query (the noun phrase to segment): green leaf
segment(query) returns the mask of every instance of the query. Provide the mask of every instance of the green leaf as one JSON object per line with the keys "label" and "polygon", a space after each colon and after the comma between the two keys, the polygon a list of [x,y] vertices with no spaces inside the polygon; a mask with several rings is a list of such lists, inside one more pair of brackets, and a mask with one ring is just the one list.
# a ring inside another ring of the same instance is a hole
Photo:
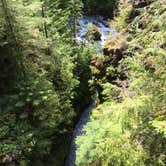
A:
{"label": "green leaf", "polygon": [[44,101],[48,100],[48,96],[43,96],[42,98]]}
{"label": "green leaf", "polygon": [[16,103],[15,106],[16,107],[21,107],[25,106],[25,103],[22,101],[20,101]]}
{"label": "green leaf", "polygon": [[39,105],[41,101],[39,100],[34,100],[33,103],[34,106],[38,106]]}

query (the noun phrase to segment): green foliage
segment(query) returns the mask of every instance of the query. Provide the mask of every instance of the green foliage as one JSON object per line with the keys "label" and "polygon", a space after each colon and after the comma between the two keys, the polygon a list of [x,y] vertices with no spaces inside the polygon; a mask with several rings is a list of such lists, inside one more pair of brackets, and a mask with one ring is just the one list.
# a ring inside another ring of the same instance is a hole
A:
{"label": "green foliage", "polygon": [[115,10],[115,5],[116,1],[114,0],[94,0],[96,1],[92,0],[83,0],[83,1],[85,5],[85,9],[88,14],[98,15],[102,15],[107,17],[111,17],[113,16],[114,8]]}
{"label": "green foliage", "polygon": [[91,94],[88,81],[90,80],[92,76],[90,68],[91,59],[94,52],[94,49],[90,47],[84,47],[83,45],[77,48],[78,53],[77,56],[76,66],[74,70],[74,75],[77,76],[77,77],[79,81],[80,82],[78,87],[74,90],[76,91],[74,101],[73,99],[74,107],[75,105],[77,109],[83,109],[85,105],[89,104],[91,101],[91,97],[90,99]]}
{"label": "green foliage", "polygon": [[77,20],[82,14],[83,5],[82,0],[70,0],[68,6],[70,11],[70,15],[69,15],[71,20],[69,21],[71,21],[71,25],[73,34],[73,37],[76,38],[77,28],[78,28],[77,25]]}
{"label": "green foliage", "polygon": [[[144,101],[139,101],[127,99],[122,103],[117,104],[113,102],[109,103],[105,103],[98,107],[96,111],[95,109],[91,117],[91,121],[85,126],[86,135],[82,136],[76,140],[77,145],[80,145],[77,150],[78,155],[77,161],[78,165],[87,164],[92,164],[96,160],[100,160],[101,165],[134,165],[143,165],[144,157],[144,152],[140,142],[130,142],[131,134],[132,130],[135,130],[136,126],[134,126],[135,121],[134,120],[138,117],[137,113],[132,116],[133,107],[135,110],[136,103],[140,102],[140,105],[137,105],[137,108],[141,107]],[[127,129],[130,125],[131,131]],[[88,147],[92,150],[90,152]],[[81,151],[84,149],[84,152]]]}
{"label": "green foliage", "polygon": [[127,21],[129,20],[132,9],[132,6],[131,1],[128,0],[124,2],[123,0],[120,0],[118,4],[119,8],[118,6],[119,11],[118,12],[119,17],[115,17],[114,24],[114,26],[118,28],[119,32],[120,31],[128,25],[128,22]]}
{"label": "green foliage", "polygon": [[[2,22],[0,29],[0,50],[2,54],[0,62],[0,80],[1,78],[0,87],[1,92],[0,99],[0,164],[10,164],[31,165],[37,163],[41,163],[46,164],[44,160],[46,156],[50,156],[52,150],[54,150],[54,158],[60,166],[64,161],[69,144],[57,140],[67,136],[67,141],[69,141],[72,129],[73,121],[75,114],[72,105],[76,97],[75,93],[79,90],[82,97],[85,92],[81,89],[83,85],[79,86],[80,77],[84,77],[84,74],[74,75],[79,62],[82,66],[77,69],[84,73],[85,69],[88,70],[91,55],[86,48],[81,55],[78,50],[83,50],[76,46],[71,37],[71,29],[67,30],[68,20],[72,12],[69,7],[69,3],[66,1],[64,7],[61,1],[52,2],[54,1],[26,0],[18,0],[16,1],[2,0],[0,4],[0,22]],[[58,151],[63,143],[64,149],[59,153]],[[83,81],[87,84],[90,73],[86,77],[88,79]],[[61,161],[58,161],[59,155],[61,155]]]}
{"label": "green foliage", "polygon": [[[165,91],[166,86],[165,81],[166,76],[165,69],[166,56],[165,47],[165,24],[162,20],[166,15],[164,1],[155,1],[146,6],[142,5],[139,9],[141,13],[132,20],[135,20],[128,25],[128,19],[131,18],[130,14],[133,7],[132,4],[135,1],[127,1],[120,4],[120,15],[115,18],[115,22],[118,29],[122,32],[121,37],[127,41],[120,44],[122,48],[127,42],[128,48],[120,53],[124,55],[129,55],[121,60],[118,66],[114,67],[110,62],[103,61],[108,64],[106,66],[106,74],[101,77],[102,94],[104,98],[103,102],[97,108],[93,110],[90,121],[84,128],[85,134],[78,137],[76,141],[77,147],[77,155],[76,159],[77,165],[93,165],[112,166],[117,165],[131,166],[136,165],[141,166],[145,165],[150,166],[164,166],[166,159],[165,151],[166,147],[165,127],[166,123],[165,108],[165,100],[166,96]],[[119,80],[122,78],[117,76],[124,73],[128,80],[132,80],[128,86],[123,84],[125,80]],[[116,72],[115,74],[116,78],[111,80],[108,76],[113,73]],[[145,1],[141,1],[142,4]]]}
{"label": "green foliage", "polygon": [[103,91],[102,92],[103,97],[104,95],[104,100],[108,101],[111,100],[109,101],[114,100],[115,100],[121,97],[120,96],[121,89],[115,85],[111,84],[107,82],[108,83],[102,84]]}

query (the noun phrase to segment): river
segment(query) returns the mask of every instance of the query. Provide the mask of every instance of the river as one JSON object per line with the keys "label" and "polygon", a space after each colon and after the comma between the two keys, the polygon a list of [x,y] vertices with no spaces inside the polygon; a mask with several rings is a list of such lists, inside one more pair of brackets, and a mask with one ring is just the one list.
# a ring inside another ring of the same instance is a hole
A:
{"label": "river", "polygon": [[[85,37],[88,30],[87,27],[88,24],[91,23],[97,26],[101,34],[101,39],[102,40],[98,41],[99,46],[99,50],[98,51],[100,55],[102,51],[101,51],[105,41],[109,39],[110,39],[118,33],[115,32],[111,34],[110,33],[111,30],[107,21],[101,16],[84,16],[78,20],[78,24],[80,28],[78,29],[77,34],[77,42],[79,43],[84,42],[82,43],[88,44],[88,42]],[[76,137],[84,133],[83,128],[86,124],[88,121],[92,110],[94,106],[93,102],[82,114],[75,128],[73,133],[71,146],[70,149],[69,155],[66,162],[66,166],[76,166],[75,162],[76,158],[76,148],[75,141]]]}

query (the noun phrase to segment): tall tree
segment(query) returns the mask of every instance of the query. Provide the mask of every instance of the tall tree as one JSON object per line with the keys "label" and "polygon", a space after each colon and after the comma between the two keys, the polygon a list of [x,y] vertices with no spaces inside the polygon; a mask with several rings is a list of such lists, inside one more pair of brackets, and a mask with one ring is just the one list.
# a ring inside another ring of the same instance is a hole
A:
{"label": "tall tree", "polygon": [[77,30],[77,19],[81,16],[83,7],[83,4],[81,0],[70,0],[69,2],[70,16],[71,16],[72,28],[74,38],[76,38]]}

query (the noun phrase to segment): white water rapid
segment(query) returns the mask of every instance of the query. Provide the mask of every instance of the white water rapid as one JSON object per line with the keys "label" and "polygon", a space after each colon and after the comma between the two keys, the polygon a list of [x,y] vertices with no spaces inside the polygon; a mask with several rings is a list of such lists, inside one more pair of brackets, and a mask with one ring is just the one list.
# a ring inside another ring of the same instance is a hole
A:
{"label": "white water rapid", "polygon": [[77,33],[77,40],[80,44],[82,42],[87,44],[88,42],[85,37],[87,32],[88,32],[88,28],[87,27],[89,23],[93,24],[97,27],[98,27],[99,30],[101,34],[101,40],[99,42],[100,45],[103,46],[105,41],[108,39],[110,39],[117,34],[115,33],[117,32],[115,32],[111,34],[110,33],[111,30],[107,21],[101,16],[84,16],[79,19],[78,20],[78,25],[79,27]]}

